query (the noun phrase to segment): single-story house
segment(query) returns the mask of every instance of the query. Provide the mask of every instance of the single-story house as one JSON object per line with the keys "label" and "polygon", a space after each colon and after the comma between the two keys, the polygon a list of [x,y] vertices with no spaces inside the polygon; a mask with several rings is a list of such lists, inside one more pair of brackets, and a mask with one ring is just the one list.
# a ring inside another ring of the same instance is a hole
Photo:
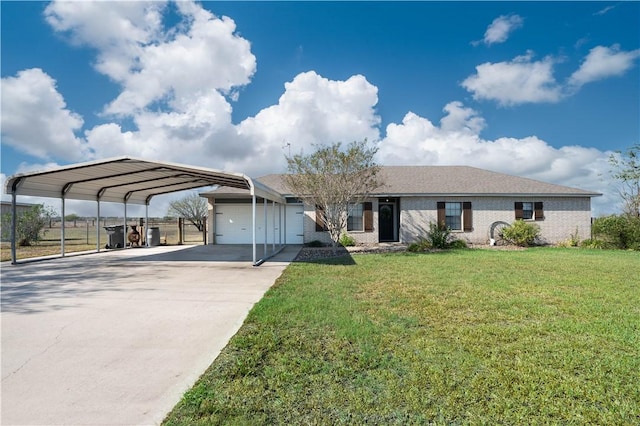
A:
{"label": "single-story house", "polygon": [[[591,229],[591,198],[603,194],[465,166],[382,166],[380,175],[384,185],[374,191],[368,200],[351,208],[347,232],[359,243],[371,243],[392,242],[409,243],[424,235],[431,222],[445,222],[457,237],[473,244],[488,244],[499,227],[519,219],[536,223],[540,227],[542,239],[550,244],[564,241],[577,234],[580,239],[590,238]],[[283,244],[301,244],[316,240],[330,242],[328,233],[316,219],[320,213],[315,206],[304,203],[288,191],[281,174],[271,174],[254,180],[282,195],[286,203],[269,205],[267,200],[260,200],[255,207],[257,243],[273,240],[266,232],[278,233]],[[248,190],[222,187],[200,195],[207,198],[209,203],[209,241],[213,244],[236,244],[251,243],[253,226],[253,205]]]}

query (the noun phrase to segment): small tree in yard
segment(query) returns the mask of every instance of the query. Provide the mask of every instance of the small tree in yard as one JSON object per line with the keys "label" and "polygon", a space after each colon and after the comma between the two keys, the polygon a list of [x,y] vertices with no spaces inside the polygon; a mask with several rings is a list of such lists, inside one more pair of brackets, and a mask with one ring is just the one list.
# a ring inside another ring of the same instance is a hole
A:
{"label": "small tree in yard", "polygon": [[[54,213],[51,209],[41,204],[34,205],[29,209],[17,215],[16,224],[16,244],[19,246],[30,246],[33,242],[37,243],[41,239],[41,235],[45,227]],[[9,239],[11,235],[11,212],[2,216],[2,235],[3,239]]]}
{"label": "small tree in yard", "polygon": [[204,227],[204,217],[206,217],[208,208],[206,199],[202,198],[197,193],[192,193],[178,200],[170,202],[168,216],[181,217],[192,223],[199,231],[203,231]]}
{"label": "small tree in yard", "polygon": [[366,140],[353,142],[342,151],[340,143],[318,147],[315,153],[306,156],[301,154],[287,157],[288,173],[285,177],[285,182],[291,193],[310,204],[318,207],[324,213],[319,219],[328,231],[334,248],[338,245],[341,235],[346,229],[350,203],[357,203],[364,202],[371,192],[382,185],[379,175],[380,167],[373,161],[378,148],[369,148]]}
{"label": "small tree in yard", "polygon": [[620,194],[624,202],[624,213],[636,217],[640,217],[640,144],[636,144],[630,148],[624,153],[618,152],[614,155],[610,155],[609,162],[613,169],[611,173],[613,178],[617,180],[621,183]]}

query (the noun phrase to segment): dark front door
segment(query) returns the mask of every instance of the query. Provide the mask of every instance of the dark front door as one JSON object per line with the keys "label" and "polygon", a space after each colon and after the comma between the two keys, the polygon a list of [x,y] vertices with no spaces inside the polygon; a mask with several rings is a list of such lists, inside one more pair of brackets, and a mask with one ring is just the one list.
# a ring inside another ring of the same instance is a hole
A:
{"label": "dark front door", "polygon": [[395,241],[394,210],[394,204],[379,204],[379,242],[386,242]]}

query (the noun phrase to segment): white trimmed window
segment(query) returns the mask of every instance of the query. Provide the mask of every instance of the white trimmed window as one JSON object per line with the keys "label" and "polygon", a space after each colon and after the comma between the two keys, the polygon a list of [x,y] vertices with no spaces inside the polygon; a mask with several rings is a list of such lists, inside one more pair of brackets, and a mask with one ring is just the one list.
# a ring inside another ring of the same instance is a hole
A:
{"label": "white trimmed window", "polygon": [[543,202],[515,202],[514,207],[516,220],[531,220],[540,221],[544,220],[544,207]]}
{"label": "white trimmed window", "polygon": [[522,205],[522,219],[525,220],[530,220],[534,218],[534,206],[533,202],[523,202]]}
{"label": "white trimmed window", "polygon": [[362,202],[357,204],[349,204],[349,209],[347,221],[347,231],[364,231],[364,210]]}
{"label": "white trimmed window", "polygon": [[458,202],[445,202],[445,223],[448,228],[452,230],[462,230],[462,203]]}

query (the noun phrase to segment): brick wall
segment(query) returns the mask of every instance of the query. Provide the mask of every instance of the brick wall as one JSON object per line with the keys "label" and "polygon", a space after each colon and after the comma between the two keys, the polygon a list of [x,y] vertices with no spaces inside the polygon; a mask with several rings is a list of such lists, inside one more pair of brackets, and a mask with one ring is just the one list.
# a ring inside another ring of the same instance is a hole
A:
{"label": "brick wall", "polygon": [[[325,243],[330,243],[331,241],[329,234],[327,231],[316,232],[315,211],[315,206],[311,205],[305,204],[304,209],[305,218],[304,223],[304,243],[308,243],[315,240]],[[348,234],[355,239],[357,244],[370,244],[378,242],[378,199],[369,199],[372,203],[374,232],[354,231],[349,231]]]}
{"label": "brick wall", "polygon": [[[543,202],[544,212],[544,221],[531,221],[539,226],[543,240],[549,243],[557,243],[567,240],[577,232],[580,240],[590,238],[591,230],[591,205],[589,197],[576,198],[546,197],[403,197],[400,201],[400,242],[409,243],[426,234],[430,222],[437,220],[437,201],[472,202],[473,232],[454,231],[455,236],[474,244],[488,244],[490,239],[490,229],[493,222],[502,221],[510,224],[515,221],[514,202]],[[315,227],[315,206],[305,205],[304,238],[305,243],[316,240],[326,243],[330,243],[329,232],[316,232]],[[348,232],[360,244],[378,242],[378,199],[372,199],[374,232]]]}
{"label": "brick wall", "polygon": [[515,221],[514,203],[518,201],[525,202],[543,202],[544,210],[544,221],[533,221],[541,228],[541,236],[546,242],[556,243],[569,239],[571,235],[577,232],[580,240],[590,238],[591,228],[591,216],[590,197],[576,198],[510,197],[406,197],[400,201],[401,217],[400,233],[402,242],[410,242],[416,240],[420,235],[424,235],[430,221],[437,221],[437,201],[463,202],[468,201],[472,202],[473,220],[473,232],[453,232],[457,237],[476,244],[488,244],[490,237],[490,229],[492,224],[497,221],[511,223]]}

